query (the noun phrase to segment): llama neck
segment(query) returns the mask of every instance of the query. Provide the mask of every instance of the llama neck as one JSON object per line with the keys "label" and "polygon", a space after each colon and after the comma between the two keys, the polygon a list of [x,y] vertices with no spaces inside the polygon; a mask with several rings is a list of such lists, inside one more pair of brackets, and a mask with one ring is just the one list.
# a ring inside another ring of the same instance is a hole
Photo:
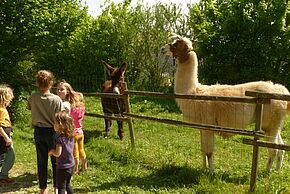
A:
{"label": "llama neck", "polygon": [[190,51],[187,56],[187,60],[181,59],[178,58],[178,64],[176,73],[175,78],[175,93],[189,93],[194,92],[196,88],[199,84],[198,79],[198,62],[196,54],[194,51]]}

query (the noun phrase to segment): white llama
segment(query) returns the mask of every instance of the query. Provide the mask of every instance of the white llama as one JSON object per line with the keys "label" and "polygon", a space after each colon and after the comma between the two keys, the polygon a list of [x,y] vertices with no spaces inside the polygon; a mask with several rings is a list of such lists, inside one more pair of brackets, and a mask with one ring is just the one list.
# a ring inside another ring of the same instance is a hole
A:
{"label": "white llama", "polygon": [[[202,85],[198,80],[198,61],[197,56],[192,47],[192,42],[187,38],[172,33],[171,39],[169,44],[165,45],[162,49],[162,54],[173,56],[178,60],[177,64],[177,68],[175,76],[175,94],[189,94],[219,96],[232,96],[241,97],[245,96],[245,90],[272,93],[289,94],[289,91],[283,86],[279,84],[274,84],[269,81],[260,81],[234,85]],[[255,122],[255,104],[237,103],[231,102],[201,101],[180,99],[176,99],[177,103],[181,110],[185,120],[194,123],[199,123],[211,125],[217,125],[227,127],[240,128],[244,128],[248,125]],[[290,111],[290,105],[287,101],[275,100],[271,100],[271,104],[264,106],[263,115],[262,129],[268,137],[267,140],[275,143],[284,144],[280,134],[284,119]],[[209,168],[212,173],[214,169],[213,157],[214,145],[214,132],[207,130],[200,130],[201,134],[201,150],[203,154],[203,166]],[[269,153],[267,165],[267,172],[270,172],[274,159],[277,157],[276,171],[280,169],[282,165],[284,152],[283,150],[269,149]],[[219,133],[223,136],[228,136],[228,134]]]}

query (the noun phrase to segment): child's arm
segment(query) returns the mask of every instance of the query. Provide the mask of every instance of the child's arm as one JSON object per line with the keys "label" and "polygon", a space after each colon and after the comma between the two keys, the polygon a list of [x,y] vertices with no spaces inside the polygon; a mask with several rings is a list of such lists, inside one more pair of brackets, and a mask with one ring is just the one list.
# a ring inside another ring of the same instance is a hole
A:
{"label": "child's arm", "polygon": [[61,144],[57,144],[56,147],[56,149],[50,150],[48,154],[49,156],[53,156],[52,155],[56,157],[59,157],[60,156],[62,151],[62,147]]}
{"label": "child's arm", "polygon": [[1,126],[0,127],[0,135],[3,137],[6,142],[6,144],[7,146],[12,145],[13,142],[12,141]]}

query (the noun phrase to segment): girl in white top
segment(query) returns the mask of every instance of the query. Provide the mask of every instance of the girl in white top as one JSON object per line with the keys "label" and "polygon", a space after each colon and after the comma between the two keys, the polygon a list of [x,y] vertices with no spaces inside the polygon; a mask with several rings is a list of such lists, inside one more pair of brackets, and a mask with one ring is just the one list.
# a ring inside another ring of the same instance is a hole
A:
{"label": "girl in white top", "polygon": [[78,170],[79,158],[79,156],[82,162],[82,169],[87,172],[87,165],[86,154],[84,150],[84,136],[82,126],[82,122],[84,115],[85,111],[85,107],[83,101],[83,96],[81,93],[74,91],[74,90],[70,84],[63,80],[57,84],[57,90],[56,92],[59,97],[63,100],[63,105],[65,109],[73,118],[75,122],[76,128],[75,145],[74,150],[75,164],[76,162],[75,169],[75,174],[78,174]]}
{"label": "girl in white top", "polygon": [[75,95],[76,92],[75,92],[71,85],[64,80],[63,80],[57,84],[56,90],[56,94],[62,99],[63,103],[63,108],[68,112],[66,113],[70,113],[71,107],[71,105],[75,100],[74,101]]}

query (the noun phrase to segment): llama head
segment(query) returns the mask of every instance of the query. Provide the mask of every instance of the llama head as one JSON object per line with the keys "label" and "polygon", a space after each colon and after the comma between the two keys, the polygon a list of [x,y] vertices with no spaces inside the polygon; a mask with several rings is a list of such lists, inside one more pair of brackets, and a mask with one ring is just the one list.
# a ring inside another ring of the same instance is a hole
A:
{"label": "llama head", "polygon": [[161,48],[161,50],[162,54],[172,56],[178,58],[184,56],[184,55],[192,50],[193,50],[192,43],[188,38],[184,37],[182,37],[174,33],[171,33],[171,36],[169,37],[170,43],[167,44]]}
{"label": "llama head", "polygon": [[105,68],[108,73],[109,77],[109,80],[111,80],[113,93],[120,94],[119,84],[120,82],[124,82],[124,76],[127,66],[128,65],[124,62],[119,68],[113,67],[104,61],[102,61],[103,64]]}

